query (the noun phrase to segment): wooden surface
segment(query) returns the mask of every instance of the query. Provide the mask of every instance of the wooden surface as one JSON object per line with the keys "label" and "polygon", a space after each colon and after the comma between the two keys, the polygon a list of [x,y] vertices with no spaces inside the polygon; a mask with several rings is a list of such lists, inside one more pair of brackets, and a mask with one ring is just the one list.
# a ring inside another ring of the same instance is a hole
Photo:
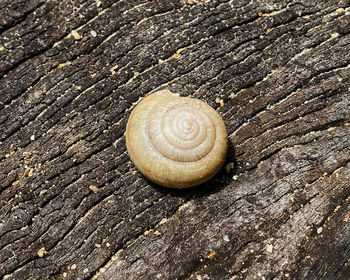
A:
{"label": "wooden surface", "polygon": [[[303,279],[350,279],[350,4],[348,0],[297,0],[223,1],[69,0],[1,0],[0,5],[0,278],[9,279]],[[172,190],[156,186],[141,176],[130,161],[126,151],[124,135],[127,118],[140,97],[162,88],[206,101],[222,115],[228,129],[230,148],[226,167],[212,180],[199,187],[186,190]]]}

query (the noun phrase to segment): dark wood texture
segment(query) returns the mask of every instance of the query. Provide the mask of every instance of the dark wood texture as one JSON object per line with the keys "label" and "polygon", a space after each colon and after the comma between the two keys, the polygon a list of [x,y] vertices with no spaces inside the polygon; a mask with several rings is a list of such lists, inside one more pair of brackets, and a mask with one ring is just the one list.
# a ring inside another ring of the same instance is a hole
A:
{"label": "dark wood texture", "polygon": [[[0,278],[11,279],[262,279],[350,279],[350,5],[348,0],[259,0],[208,1],[84,0],[1,0],[0,9]],[[129,160],[123,135],[129,114],[137,101],[147,93],[164,88],[206,101],[222,115],[228,129],[230,146],[227,164],[233,162],[235,166],[222,171],[211,181],[199,187],[186,190],[171,190],[154,185],[141,176]]]}

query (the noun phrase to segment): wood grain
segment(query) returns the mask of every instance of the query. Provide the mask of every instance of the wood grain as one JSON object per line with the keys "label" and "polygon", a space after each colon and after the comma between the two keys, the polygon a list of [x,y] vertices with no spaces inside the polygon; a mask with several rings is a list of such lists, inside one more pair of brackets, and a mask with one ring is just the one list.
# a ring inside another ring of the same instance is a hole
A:
{"label": "wood grain", "polygon": [[[232,1],[164,1],[128,0],[110,1],[4,0],[0,5],[0,278],[12,279],[350,279],[350,271],[350,4],[349,0],[259,1],[238,0]],[[171,190],[157,186],[140,175],[131,162],[126,151],[124,134],[127,120],[138,99],[161,88],[206,101],[222,115],[228,130],[230,146],[226,164],[234,162],[234,169],[227,168],[202,186],[186,190]]]}

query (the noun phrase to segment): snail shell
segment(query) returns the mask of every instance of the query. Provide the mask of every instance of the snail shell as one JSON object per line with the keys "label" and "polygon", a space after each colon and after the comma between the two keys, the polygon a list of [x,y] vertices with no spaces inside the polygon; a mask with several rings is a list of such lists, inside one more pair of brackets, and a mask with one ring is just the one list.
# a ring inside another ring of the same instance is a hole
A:
{"label": "snail shell", "polygon": [[162,90],[146,97],[135,107],[129,118],[126,129],[126,143],[129,156],[135,165],[145,177],[156,183],[167,187],[182,188],[198,185],[212,178],[219,170],[225,161],[227,150],[227,132],[223,121],[218,113],[207,104],[197,99],[185,97],[179,97],[167,90]]}

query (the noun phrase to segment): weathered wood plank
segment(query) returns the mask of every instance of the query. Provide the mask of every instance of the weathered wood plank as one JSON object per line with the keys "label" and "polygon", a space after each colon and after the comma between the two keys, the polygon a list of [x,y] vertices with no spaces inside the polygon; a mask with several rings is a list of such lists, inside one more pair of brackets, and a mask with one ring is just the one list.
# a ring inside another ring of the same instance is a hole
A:
{"label": "weathered wood plank", "polygon": [[[0,2],[0,278],[13,279],[348,279],[350,275],[350,184],[350,4],[348,0],[314,1],[247,1],[164,1],[129,0],[111,1],[15,1]],[[235,169],[221,172],[214,179],[200,187],[187,190],[170,190],[156,186],[142,177],[129,160],[123,136],[128,116],[137,101],[148,93],[163,88],[204,100],[219,111],[227,125],[230,147],[227,163],[234,162]],[[222,99],[225,105],[221,108],[216,99]]]}

